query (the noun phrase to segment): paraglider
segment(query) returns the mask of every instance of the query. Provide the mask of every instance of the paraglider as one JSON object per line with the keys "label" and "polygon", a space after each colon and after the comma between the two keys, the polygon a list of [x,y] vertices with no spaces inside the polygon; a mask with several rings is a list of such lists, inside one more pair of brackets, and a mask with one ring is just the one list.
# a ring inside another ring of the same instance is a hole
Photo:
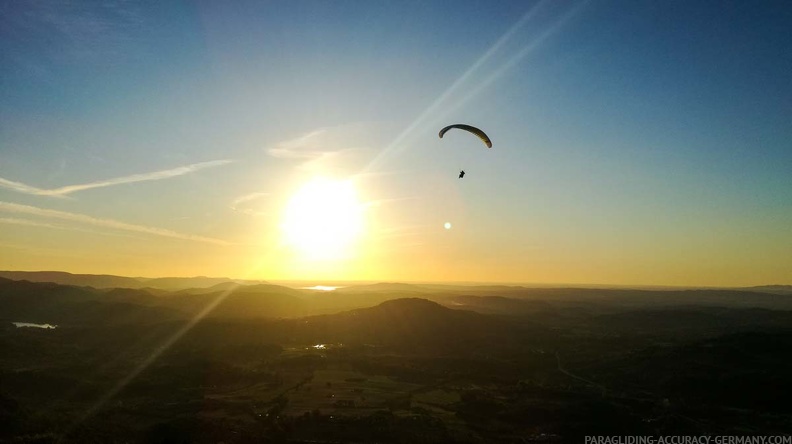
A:
{"label": "paraglider", "polygon": [[[454,124],[445,127],[440,130],[439,135],[440,138],[443,138],[444,134],[451,129],[460,129],[471,133],[479,137],[489,149],[492,147],[492,143],[489,137],[481,130],[475,127],[469,125],[463,124]],[[458,178],[461,179],[465,176],[465,170],[460,170]]]}
{"label": "paraglider", "polygon": [[463,124],[455,124],[444,127],[439,133],[439,137],[442,138],[447,131],[454,128],[464,130],[469,132],[479,137],[485,144],[488,148],[492,148],[492,143],[489,137],[481,130],[475,127],[469,125]]}

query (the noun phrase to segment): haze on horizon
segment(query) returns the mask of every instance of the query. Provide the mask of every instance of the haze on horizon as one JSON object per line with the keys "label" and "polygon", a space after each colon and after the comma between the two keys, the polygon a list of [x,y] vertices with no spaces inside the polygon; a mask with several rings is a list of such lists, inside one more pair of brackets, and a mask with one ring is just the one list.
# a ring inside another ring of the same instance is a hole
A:
{"label": "haze on horizon", "polygon": [[[198,275],[271,280],[445,281],[693,286],[743,286],[792,283],[792,82],[792,6],[785,2],[730,4],[719,2],[542,1],[376,2],[237,2],[230,4],[171,2],[85,2],[78,5],[51,1],[3,3],[0,51],[0,270],[57,270],[79,273],[153,277]],[[494,148],[487,150],[476,137],[453,131],[440,140],[436,131],[450,123],[474,124],[489,133]]]}

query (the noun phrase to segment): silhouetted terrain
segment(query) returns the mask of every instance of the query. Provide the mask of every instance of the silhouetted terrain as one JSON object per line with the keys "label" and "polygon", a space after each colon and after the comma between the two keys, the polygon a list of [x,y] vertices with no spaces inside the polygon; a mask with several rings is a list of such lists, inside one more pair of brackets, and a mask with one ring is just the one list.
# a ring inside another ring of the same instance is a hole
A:
{"label": "silhouetted terrain", "polygon": [[29,272],[23,271],[0,271],[0,277],[15,280],[26,280],[34,282],[48,282],[66,285],[87,286],[98,288],[149,288],[167,290],[174,290],[209,287],[220,284],[232,283],[243,284],[261,284],[267,282],[254,280],[244,280],[225,278],[197,277],[185,278],[178,277],[169,278],[136,278],[108,275],[73,274],[64,272],[52,271]]}
{"label": "silhouetted terrain", "polygon": [[[702,435],[787,434],[792,432],[792,410],[783,395],[792,391],[792,296],[770,292],[727,290],[628,290],[384,284],[321,292],[264,284],[245,285],[230,281],[192,289],[96,288],[0,278],[0,442],[466,442],[581,441],[583,435]],[[57,325],[55,329],[14,326],[14,322]]]}
{"label": "silhouetted terrain", "polygon": [[761,286],[749,287],[745,289],[751,291],[772,293],[781,294],[792,295],[792,285],[767,285]]}

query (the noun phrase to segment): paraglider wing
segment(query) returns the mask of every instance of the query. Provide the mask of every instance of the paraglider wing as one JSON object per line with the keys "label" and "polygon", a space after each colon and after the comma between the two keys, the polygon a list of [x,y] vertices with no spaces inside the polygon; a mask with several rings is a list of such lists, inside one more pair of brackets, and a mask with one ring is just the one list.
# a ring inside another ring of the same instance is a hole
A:
{"label": "paraglider wing", "polygon": [[485,144],[488,148],[492,148],[492,143],[488,136],[481,130],[475,127],[469,125],[463,124],[453,124],[455,125],[450,125],[440,130],[439,137],[442,138],[447,131],[454,128],[464,130],[469,132],[479,137]]}

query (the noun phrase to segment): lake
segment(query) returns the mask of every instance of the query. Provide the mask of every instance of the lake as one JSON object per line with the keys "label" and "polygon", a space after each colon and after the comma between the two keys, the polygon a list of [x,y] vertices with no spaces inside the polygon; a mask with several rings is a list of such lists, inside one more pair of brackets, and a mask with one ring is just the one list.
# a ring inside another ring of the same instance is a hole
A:
{"label": "lake", "polygon": [[47,329],[53,329],[57,328],[57,325],[47,324],[41,324],[22,322],[13,322],[14,325],[18,328],[25,327],[29,327]]}

